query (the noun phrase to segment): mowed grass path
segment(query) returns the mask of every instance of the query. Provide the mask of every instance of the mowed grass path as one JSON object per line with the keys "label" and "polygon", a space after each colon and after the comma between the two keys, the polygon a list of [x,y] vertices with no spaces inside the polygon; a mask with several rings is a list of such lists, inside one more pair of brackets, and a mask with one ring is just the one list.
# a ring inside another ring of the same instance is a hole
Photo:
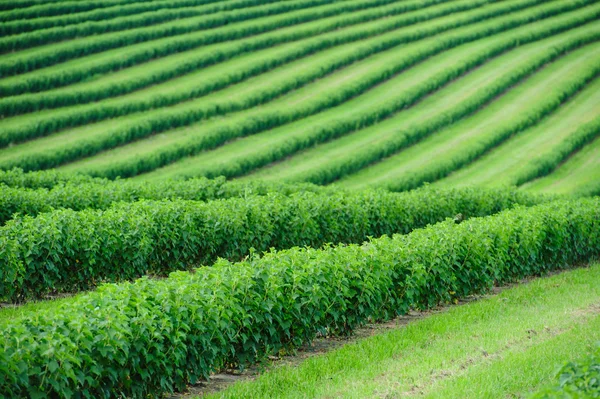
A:
{"label": "mowed grass path", "polygon": [[541,157],[548,153],[570,137],[580,127],[600,116],[600,80],[597,79],[580,93],[553,114],[536,126],[511,139],[477,161],[436,183],[437,186],[456,187],[475,185],[495,186],[517,184],[516,178],[531,159],[532,154]]}
{"label": "mowed grass path", "polygon": [[450,162],[471,151],[469,147],[493,139],[494,135],[523,118],[531,118],[530,113],[537,114],[536,107],[553,95],[552,88],[562,93],[578,79],[587,68],[600,64],[600,45],[594,44],[580,49],[545,68],[520,85],[515,87],[487,108],[447,129],[442,130],[429,138],[399,154],[347,178],[340,182],[342,186],[355,188],[369,185],[388,186],[392,188],[402,180],[416,179],[415,185],[422,183],[427,177],[419,177],[423,172],[445,162]]}
{"label": "mowed grass path", "polygon": [[[553,26],[561,19],[566,19],[571,16],[564,15],[524,27],[519,27],[483,44],[478,41],[460,46],[458,50],[449,50],[447,54],[442,53],[436,61],[420,64],[382,83],[361,95],[341,105],[305,118],[229,144],[213,152],[208,152],[173,165],[141,178],[158,178],[159,174],[168,177],[180,175],[191,176],[199,175],[212,176],[224,174],[234,177],[241,170],[274,161],[299,149],[324,141],[321,132],[339,121],[353,121],[370,112],[375,115],[381,108],[399,99],[413,97],[398,109],[439,88],[429,83],[427,78],[444,71],[439,62],[452,63],[456,51],[464,57],[473,56],[481,57],[481,52],[487,51],[490,44],[512,41],[519,35],[527,35],[540,24],[540,30]],[[436,37],[389,51],[347,68],[323,80],[299,90],[270,104],[273,108],[273,112],[295,110],[306,104],[310,106],[319,100],[325,101],[345,90],[351,90],[365,80],[377,73],[387,77],[396,65],[402,65],[414,57],[435,47],[441,41]],[[95,173],[103,168],[100,162],[104,161],[105,168],[112,168],[117,163],[135,163],[134,159],[143,151],[149,153],[148,157],[157,153],[155,149],[166,144],[176,145],[177,136],[172,135],[156,137],[154,148],[150,147],[147,140],[106,153],[104,157],[100,156],[69,166],[64,170],[83,170]],[[191,138],[187,141],[193,146],[193,136],[210,135],[212,131],[222,128],[231,128],[245,123],[252,127],[265,107],[260,108],[254,114],[240,115],[241,119],[232,116],[217,124],[205,123],[194,132],[185,128]],[[488,27],[491,21],[460,29],[448,35],[462,35]],[[132,160],[122,160],[132,153]],[[326,87],[330,90],[323,92],[316,91]],[[444,78],[447,83],[452,76]],[[328,83],[338,81],[334,86]]]}
{"label": "mowed grass path", "polygon": [[393,329],[389,332],[358,341],[324,355],[309,359],[297,366],[283,366],[267,372],[252,381],[238,383],[221,392],[207,397],[232,398],[242,397],[265,398],[379,398],[402,397],[451,398],[483,398],[522,397],[554,380],[554,373],[563,363],[583,356],[600,337],[600,264],[535,280],[503,291],[498,295],[457,307]]}
{"label": "mowed grass path", "polygon": [[[529,44],[511,51],[487,63],[465,76],[458,79],[413,107],[400,112],[393,117],[369,128],[301,154],[275,166],[256,173],[256,177],[297,181],[309,181],[334,168],[352,164],[353,160],[360,159],[363,153],[368,153],[374,146],[381,145],[389,149],[403,137],[410,137],[412,132],[428,124],[437,117],[444,115],[461,106],[461,103],[490,89],[500,78],[517,72],[545,51],[579,33],[575,30],[567,34],[561,35]],[[372,168],[368,168],[348,178],[344,184],[360,186],[360,182],[376,184],[386,179],[390,168],[406,169],[397,158],[401,158],[419,163],[414,153],[418,152],[424,155],[429,149],[422,151],[416,150],[429,143],[442,144],[439,132],[409,150],[404,151],[397,157],[393,157]],[[579,50],[559,62],[563,69],[569,69],[570,61],[587,58],[588,51]],[[449,54],[453,56],[442,66],[451,68],[453,63],[459,66],[465,59],[459,54]],[[473,116],[479,118],[480,114],[488,114],[480,119],[488,123],[489,110],[484,109]],[[487,40],[482,42],[480,51],[484,51],[495,42]],[[503,108],[510,100],[497,105],[493,103],[490,108]],[[544,74],[536,79],[539,86],[548,75]],[[595,28],[591,26],[578,29],[586,32]],[[509,93],[520,92],[520,86],[516,86]],[[445,60],[431,59],[432,64],[441,63]],[[463,133],[465,121],[460,129],[452,130]],[[560,77],[560,71],[556,71],[554,78]],[[416,79],[410,75],[409,80]],[[407,140],[404,147],[411,142]],[[422,165],[415,164],[417,169]],[[448,134],[451,138],[456,135]]]}

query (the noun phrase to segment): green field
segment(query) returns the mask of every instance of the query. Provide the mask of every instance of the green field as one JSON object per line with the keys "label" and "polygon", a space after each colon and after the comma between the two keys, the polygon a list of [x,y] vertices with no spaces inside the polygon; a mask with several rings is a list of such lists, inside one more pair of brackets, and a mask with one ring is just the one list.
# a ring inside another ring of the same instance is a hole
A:
{"label": "green field", "polygon": [[[597,349],[600,233],[600,0],[0,0],[0,398],[160,398],[208,383],[207,393],[216,397],[528,397],[600,397]],[[214,374],[267,365],[270,359],[288,356],[318,340],[340,340],[365,327],[441,306],[453,308],[384,335],[363,340],[293,366],[276,367],[257,379],[211,390]],[[457,303],[533,277],[540,279],[473,304],[454,308]]]}

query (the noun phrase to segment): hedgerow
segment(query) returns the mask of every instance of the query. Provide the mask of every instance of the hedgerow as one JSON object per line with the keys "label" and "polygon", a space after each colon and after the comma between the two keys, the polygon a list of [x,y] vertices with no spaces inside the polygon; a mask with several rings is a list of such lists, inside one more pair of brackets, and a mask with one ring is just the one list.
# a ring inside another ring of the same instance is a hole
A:
{"label": "hedgerow", "polygon": [[[21,181],[15,179],[4,179],[0,172],[0,225],[12,218],[14,214],[35,216],[40,213],[62,208],[75,210],[94,209],[106,209],[116,202],[134,202],[142,199],[155,200],[172,200],[179,199],[201,201],[238,197],[243,198],[253,195],[264,195],[275,192],[284,195],[288,195],[299,192],[316,192],[321,193],[334,192],[330,189],[306,183],[302,184],[287,184],[272,182],[251,181],[247,182],[227,182],[224,177],[213,179],[200,178],[183,181],[165,181],[153,183],[122,180],[112,181],[81,177],[72,178],[62,182],[51,179],[53,175],[48,176],[50,180],[32,178],[24,174]],[[10,180],[11,185],[40,185],[38,189],[28,189],[20,187],[9,187],[2,184],[2,180]],[[50,190],[43,186],[51,186]]]}
{"label": "hedgerow", "polygon": [[[103,61],[98,65],[76,69],[72,71],[61,71],[64,77],[57,73],[47,76],[32,77],[18,85],[0,85],[0,94],[13,95],[21,93],[24,88],[31,87],[36,91],[52,88],[84,79],[90,75],[119,69],[152,59],[214,43],[242,38],[287,26],[349,11],[354,11],[393,2],[398,0],[377,0],[373,3],[369,3],[354,1],[347,4],[331,4],[326,0],[303,0],[291,2],[281,2],[261,7],[255,7],[243,12],[239,10],[221,13],[219,18],[204,21],[204,28],[226,25],[232,22],[248,22],[205,32],[201,31],[196,19],[206,19],[206,17],[193,18],[184,22],[175,22],[158,27],[139,28],[127,33],[119,32],[111,33],[82,41],[77,44],[71,43],[54,46],[0,63],[0,74],[6,76],[13,75],[53,65],[67,60],[102,51],[157,39],[162,39],[175,35],[186,35],[183,37],[174,37],[170,40],[161,40],[158,46],[150,42],[119,60]],[[294,40],[307,32],[301,30],[281,37],[269,37],[264,40],[257,38],[245,45],[255,44],[252,48],[245,50],[250,51],[271,46],[277,43]],[[255,18],[274,16],[281,17],[264,24]],[[324,5],[324,9],[313,10],[309,8]],[[291,11],[290,15],[278,15]],[[297,14],[293,10],[306,12]],[[232,14],[231,18],[224,14]]]}
{"label": "hedgerow", "polygon": [[[569,77],[564,81],[556,81],[552,88],[547,89],[547,96],[537,104],[530,107],[524,113],[514,112],[508,122],[486,132],[485,136],[476,142],[468,143],[461,147],[461,153],[446,159],[441,157],[409,176],[396,179],[386,184],[386,188],[393,191],[404,191],[418,187],[426,182],[432,182],[447,176],[452,172],[466,165],[496,147],[500,145],[513,136],[531,127],[556,110],[570,98],[576,94],[590,82],[600,75],[600,65],[592,61],[586,69],[580,69],[575,77]],[[540,163],[538,167],[544,167]]]}
{"label": "hedgerow", "polygon": [[17,187],[35,189],[42,188],[46,188],[50,189],[56,185],[68,183],[75,184],[93,182],[98,184],[110,182],[108,179],[95,178],[87,175],[79,174],[67,174],[58,172],[55,170],[46,170],[26,173],[21,168],[14,168],[9,170],[0,170],[0,183],[9,187]]}
{"label": "hedgerow", "polygon": [[20,19],[31,19],[40,17],[60,15],[67,13],[83,12],[98,8],[142,2],[147,2],[150,0],[130,0],[74,1],[18,1],[14,1],[0,3],[0,9],[7,10],[0,13],[0,20],[2,22]]}
{"label": "hedgerow", "polygon": [[[295,180],[323,184],[329,183],[394,153],[414,143],[476,111],[510,87],[525,78],[545,64],[554,60],[568,52],[594,41],[600,39],[600,33],[579,32],[573,38],[555,46],[549,46],[527,65],[508,74],[469,98],[463,99],[452,109],[440,113],[436,116],[420,123],[399,130],[391,139],[381,140],[374,144],[356,151],[350,156],[327,162],[323,166],[295,176]],[[201,168],[194,168],[194,174],[208,177],[221,176],[234,177],[247,172],[314,144],[372,125],[387,115],[379,117],[383,107],[376,110],[378,118],[371,120],[367,117],[374,111],[358,112],[344,119],[340,118],[326,124],[322,124],[305,135],[301,140],[291,140],[283,145],[274,146],[269,150],[263,150],[258,154],[252,154],[223,165],[207,165]],[[536,32],[532,29],[525,34],[508,36],[505,41],[497,41],[482,51],[462,60],[455,68],[450,66],[441,73],[410,90],[405,91],[398,96],[396,102],[390,101],[387,106],[390,114],[413,104],[420,98],[492,58],[519,45],[535,40]],[[445,175],[479,155],[482,150],[475,143],[461,152],[461,157],[452,158],[450,165],[434,160],[416,174],[404,179],[394,179],[390,187],[396,191],[407,190],[418,186],[429,180],[433,181],[434,177]],[[565,93],[554,93],[558,99],[538,113],[528,113],[525,121],[512,124],[510,129],[501,131],[504,137],[529,126],[550,112],[570,95],[574,94],[597,74],[597,67],[593,66],[587,74],[583,74],[574,84],[567,87]],[[560,25],[553,23],[552,30]]]}
{"label": "hedgerow", "polygon": [[276,352],[310,342],[317,334],[344,335],[368,321],[385,320],[414,308],[423,309],[489,289],[494,285],[587,261],[600,253],[600,199],[558,202],[506,211],[496,216],[470,220],[457,225],[451,220],[404,236],[384,237],[361,245],[327,247],[321,250],[296,248],[267,254],[234,264],[221,260],[212,267],[199,268],[193,273],[178,272],[163,280],[144,278],[132,283],[102,286],[98,291],[65,302],[55,308],[5,322],[0,354],[0,393],[9,396],[39,395],[44,397],[77,395],[83,397],[158,397],[164,392],[179,390],[223,367],[242,366]]}
{"label": "hedgerow", "polygon": [[570,156],[600,136],[600,118],[596,118],[580,127],[570,136],[549,152],[536,158],[531,160],[520,172],[514,179],[514,184],[519,186],[536,178],[542,177],[551,173],[565,160]]}
{"label": "hedgerow", "polygon": [[[244,119],[227,122],[205,134],[189,137],[146,154],[142,154],[106,165],[83,167],[84,172],[97,176],[113,178],[118,176],[127,177],[149,171],[204,150],[212,149],[231,139],[256,133],[282,125],[342,103],[391,78],[395,74],[428,57],[455,46],[488,34],[490,30],[505,29],[505,25],[483,24],[483,26],[437,40],[433,39],[382,66],[382,69],[375,69],[353,84],[337,89],[335,93],[327,92],[303,106],[297,105],[293,108],[282,111],[273,107],[259,110]],[[545,37],[552,32],[568,29],[574,21],[560,21],[552,20],[538,29],[533,28],[517,35],[511,35],[497,45],[493,45],[455,68],[451,68],[412,90],[398,93],[397,97],[383,105],[371,107],[344,117],[331,119],[311,129],[301,136],[273,146],[259,153],[249,154],[222,165],[208,165],[193,172],[207,177],[222,176],[237,176],[306,148],[372,125],[415,103],[420,99],[468,70],[481,64],[490,58],[519,44]],[[72,144],[67,148],[45,153],[41,151],[30,155],[19,157],[19,166],[34,169],[51,167],[66,157],[83,157],[95,153],[93,146],[101,147],[103,141],[121,140],[116,135],[122,131],[117,131],[105,140],[84,141],[78,145]],[[149,127],[137,125],[129,129],[136,140]],[[460,109],[463,113],[471,111],[479,104],[468,103]],[[418,140],[430,132],[426,131],[415,135],[413,139]],[[1,167],[11,167],[16,165],[10,162],[0,162]],[[457,116],[443,115],[446,123]],[[151,124],[155,133],[160,127]],[[513,78],[518,81],[519,75],[515,74]],[[330,173],[335,173],[337,169],[333,168]],[[589,12],[582,18],[589,18]],[[575,47],[581,44],[571,43]],[[514,21],[503,21],[510,24]]]}
{"label": "hedgerow", "polygon": [[599,341],[588,355],[577,361],[570,362],[564,365],[556,375],[557,382],[555,386],[543,389],[532,395],[529,399],[587,399],[600,398],[600,343]]}
{"label": "hedgerow", "polygon": [[297,246],[320,246],[328,242],[362,242],[369,236],[406,232],[460,213],[467,217],[490,214],[517,204],[531,204],[542,201],[543,197],[532,196],[513,191],[465,190],[435,191],[425,190],[410,193],[396,194],[376,191],[353,194],[332,191],[324,194],[300,193],[287,196],[275,193],[207,202],[177,200],[173,201],[147,201],[117,204],[105,210],[59,210],[34,217],[13,218],[0,228],[0,261],[3,265],[0,276],[0,297],[14,301],[41,296],[47,293],[88,289],[103,281],[115,281],[134,278],[148,273],[162,275],[174,270],[186,269],[195,265],[211,263],[218,258],[239,259],[248,254],[251,247],[258,251]]}
{"label": "hedgerow", "polygon": [[[67,105],[73,102],[95,100],[130,91],[151,84],[159,83],[199,68],[226,60],[243,52],[260,49],[266,46],[333,30],[345,26],[386,17],[384,22],[351,28],[340,32],[334,32],[291,46],[288,52],[274,56],[218,79],[200,83],[175,95],[159,95],[143,100],[113,100],[106,104],[93,104],[73,110],[61,110],[49,117],[28,125],[23,125],[11,130],[7,129],[0,137],[0,147],[11,141],[15,142],[52,133],[60,129],[85,124],[152,108],[167,106],[218,90],[302,57],[339,45],[381,34],[406,26],[471,8],[481,3],[474,3],[444,6],[435,9],[394,17],[394,15],[412,7],[414,3],[407,3],[391,8],[387,7],[332,19],[328,22],[313,23],[289,34],[277,33],[243,42],[224,45],[218,51],[191,57],[184,64],[145,76],[118,85],[98,86],[97,90],[60,95],[36,94],[15,98],[0,99],[0,112],[8,116],[38,108]],[[238,110],[266,102],[286,92],[331,72],[335,69],[405,42],[417,40],[420,36],[405,35],[392,39],[388,38],[374,39],[373,47],[359,48],[356,54],[337,63],[323,66],[323,71],[319,70],[299,77],[299,81],[291,80],[286,84],[264,90],[239,104],[223,103],[189,108],[182,111],[175,110],[168,120],[173,120],[183,114],[189,115],[188,124],[208,117]],[[455,21],[444,27],[436,27],[429,35],[458,25]],[[312,11],[312,18],[323,14]],[[482,15],[477,15],[475,20],[479,20]],[[470,23],[472,19],[461,23]]]}
{"label": "hedgerow", "polygon": [[[209,29],[240,20],[242,21],[275,13],[286,12],[297,8],[288,6],[303,0],[295,0],[287,2],[280,2],[280,0],[238,0],[214,5],[174,9],[159,10],[155,12],[145,13],[132,17],[113,19],[106,21],[91,21],[78,24],[8,36],[0,39],[0,52],[15,51],[70,39],[119,31],[126,36],[130,33],[126,30],[157,24],[154,28],[158,31],[163,32],[164,36],[146,33],[146,37],[141,36],[140,41],[145,41],[157,38],[181,34],[190,31]],[[273,10],[259,12],[254,8],[271,3],[287,4],[284,8],[280,6]],[[180,29],[172,24],[164,27],[165,23],[177,19],[176,25],[184,27]],[[135,39],[128,38],[124,43],[129,44],[136,43]],[[111,43],[110,48],[118,47],[119,44]],[[307,7],[303,3],[300,8]],[[197,28],[192,30],[192,24]]]}
{"label": "hedgerow", "polygon": [[[328,48],[374,35],[394,29],[467,9],[475,8],[488,0],[466,4],[448,4],[432,10],[426,10],[391,19],[395,15],[415,8],[415,3],[392,4],[386,7],[378,7],[323,21],[313,27],[302,27],[305,33],[300,38],[308,37],[306,33],[316,31],[320,34],[354,24],[386,18],[380,25],[364,28],[360,26],[352,30],[316,37],[303,46],[296,44],[288,53],[264,59],[261,63],[236,72],[215,81],[205,82],[175,95],[158,95],[143,101],[134,101],[123,99],[116,104],[97,104],[82,110],[79,106],[76,118],[67,111],[52,117],[57,128],[81,124],[154,108],[175,104],[181,101],[207,94],[294,60]],[[219,57],[202,53],[197,56],[191,54],[185,65],[178,65],[174,68],[167,66],[161,71],[153,71],[147,75],[137,74],[136,79],[120,83],[96,84],[88,89],[63,90],[59,93],[26,94],[15,98],[0,99],[0,114],[7,116],[16,115],[44,108],[53,108],[99,100],[131,92],[147,86],[157,84],[195,70],[199,66],[206,66],[216,62],[221,62],[239,54],[241,46],[237,43],[223,45],[219,50]],[[386,48],[376,47],[370,51],[363,49],[359,56],[351,57],[345,62],[338,63],[342,66],[370,55],[372,51],[381,51]],[[317,15],[323,18],[323,13],[310,10],[305,16],[314,19]],[[333,70],[330,66],[324,66],[325,71],[311,79],[325,75]],[[421,8],[439,1],[435,0],[428,3],[420,3]],[[338,12],[342,10],[339,6],[331,10]],[[296,87],[307,82],[304,78]],[[284,93],[280,88],[278,95]],[[286,35],[280,34],[279,40]]]}
{"label": "hedgerow", "polygon": [[[73,14],[67,14],[51,17],[42,17],[31,19],[24,19],[5,22],[0,26],[0,35],[11,35],[22,34],[38,30],[92,22],[124,17],[134,14],[153,12],[157,15],[159,19],[154,18],[143,20],[148,16],[136,17],[129,19],[121,18],[120,26],[137,27],[168,20],[169,16],[182,17],[199,15],[183,8],[208,5],[219,0],[163,0],[141,3],[126,4],[110,7],[95,9],[85,12],[80,12]],[[205,7],[204,14],[221,10],[236,8],[236,4],[255,4],[244,0],[216,5],[211,7]],[[120,30],[113,24],[107,24],[103,33],[113,30]],[[81,35],[85,34],[80,29]],[[179,8],[184,9],[178,12]]]}

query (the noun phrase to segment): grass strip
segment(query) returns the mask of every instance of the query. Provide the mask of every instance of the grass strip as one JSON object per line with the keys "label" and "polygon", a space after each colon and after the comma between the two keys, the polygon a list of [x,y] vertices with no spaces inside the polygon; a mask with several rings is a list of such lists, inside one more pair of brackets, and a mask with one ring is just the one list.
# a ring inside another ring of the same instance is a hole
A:
{"label": "grass strip", "polygon": [[543,384],[561,364],[561,358],[569,358],[598,338],[599,315],[589,311],[600,302],[600,264],[594,264],[588,268],[574,270],[535,280],[503,291],[498,295],[450,309],[440,314],[434,314],[383,334],[363,339],[321,356],[311,358],[296,366],[282,366],[266,372],[253,381],[240,382],[217,394],[202,396],[210,398],[229,398],[250,397],[254,398],[343,397],[348,398],[403,397],[479,398],[522,397],[530,388]]}
{"label": "grass strip", "polygon": [[48,396],[76,392],[83,395],[108,397],[157,395],[179,389],[223,367],[248,364],[283,349],[303,345],[319,333],[348,335],[355,327],[370,321],[385,320],[414,308],[423,309],[464,296],[488,290],[494,285],[587,261],[600,254],[600,198],[573,201],[559,201],[533,207],[510,210],[491,217],[472,219],[457,225],[451,220],[402,236],[379,238],[366,244],[331,247],[320,250],[299,248],[271,253],[236,264],[220,261],[212,267],[200,268],[194,273],[174,273],[165,280],[140,279],[134,283],[102,286],[98,291],[67,301],[55,308],[11,321],[4,326],[0,350],[0,393],[9,396],[24,396],[42,392]]}
{"label": "grass strip", "polygon": [[[207,122],[197,132],[181,129],[166,136],[171,142],[155,148],[151,146],[141,151],[134,151],[135,157],[122,157],[111,161],[109,165],[78,165],[87,173],[105,177],[130,176],[158,168],[187,156],[222,145],[226,141],[260,132],[304,118],[340,104],[367,91],[377,85],[387,81],[401,71],[434,55],[468,42],[516,27],[545,17],[564,6],[573,6],[574,4],[561,3],[550,7],[545,7],[515,16],[507,16],[492,22],[485,21],[473,26],[468,26],[450,35],[417,43],[410,51],[387,67],[375,70],[346,85],[343,90],[337,88],[321,94],[316,98],[309,97],[302,106],[297,104],[293,107],[282,107],[280,102],[273,102],[250,113],[242,114],[215,123]],[[195,113],[203,113],[202,108],[183,114],[169,111],[166,115],[155,115],[151,118],[144,117],[144,124],[137,123],[123,126],[110,131],[103,131],[93,137],[89,135],[83,140],[70,141],[67,149],[57,141],[50,154],[50,146],[44,151],[39,151],[36,144],[20,148],[16,146],[0,153],[0,165],[4,168],[18,166],[28,170],[44,169],[67,161],[95,154],[100,151],[146,137],[152,134],[179,126],[195,119]],[[342,135],[352,130],[375,123],[419,98],[419,92],[411,97],[406,95],[381,107],[372,107],[353,117],[349,123],[338,122],[333,128],[319,130],[312,133],[310,140],[295,141],[288,151],[300,149],[307,145]],[[554,31],[560,31],[581,23],[580,19],[593,18],[592,13],[579,10],[572,15],[564,14],[564,23],[554,20],[545,25],[546,30],[532,30],[529,37],[533,41],[536,35],[549,36]],[[444,81],[445,76],[432,83],[431,91]],[[410,35],[420,36],[425,32],[416,32]],[[123,146],[123,152],[131,149]],[[269,152],[262,159],[273,154]]]}

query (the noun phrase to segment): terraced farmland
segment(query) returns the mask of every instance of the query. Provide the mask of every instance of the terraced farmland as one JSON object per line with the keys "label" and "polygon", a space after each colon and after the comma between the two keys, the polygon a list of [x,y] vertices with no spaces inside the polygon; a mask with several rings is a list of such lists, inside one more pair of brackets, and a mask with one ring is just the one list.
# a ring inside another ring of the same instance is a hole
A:
{"label": "terraced farmland", "polygon": [[[141,180],[220,176],[290,182],[337,183],[346,187],[378,186],[404,191],[432,181],[442,185],[517,184],[526,189],[563,192],[587,190],[587,178],[571,178],[568,189],[553,183],[555,168],[591,143],[599,128],[592,121],[598,114],[599,22],[600,4],[591,0],[362,1],[193,1],[148,1],[124,5],[101,2],[69,8],[67,1],[2,11],[6,35],[0,41],[5,53],[0,59],[0,113],[0,168],[20,167],[29,172],[51,168],[103,177],[134,177]],[[558,152],[561,158],[547,171],[525,172],[524,160]],[[568,147],[572,133],[586,129],[586,143]],[[527,183],[542,176],[550,183]],[[597,171],[597,164],[583,162]]]}
{"label": "terraced farmland", "polygon": [[[600,393],[598,355],[600,282],[600,4],[597,0],[0,0],[0,398],[156,398],[193,389],[220,397],[523,397],[540,390],[536,398]],[[308,349],[316,341],[346,337],[367,326],[416,313],[427,319],[293,367],[270,368],[271,361]],[[259,364],[266,366],[265,376],[216,393],[209,387],[216,374]],[[503,295],[458,308],[458,302],[478,299],[504,286],[539,277]],[[427,315],[444,307],[454,307],[447,315]]]}

